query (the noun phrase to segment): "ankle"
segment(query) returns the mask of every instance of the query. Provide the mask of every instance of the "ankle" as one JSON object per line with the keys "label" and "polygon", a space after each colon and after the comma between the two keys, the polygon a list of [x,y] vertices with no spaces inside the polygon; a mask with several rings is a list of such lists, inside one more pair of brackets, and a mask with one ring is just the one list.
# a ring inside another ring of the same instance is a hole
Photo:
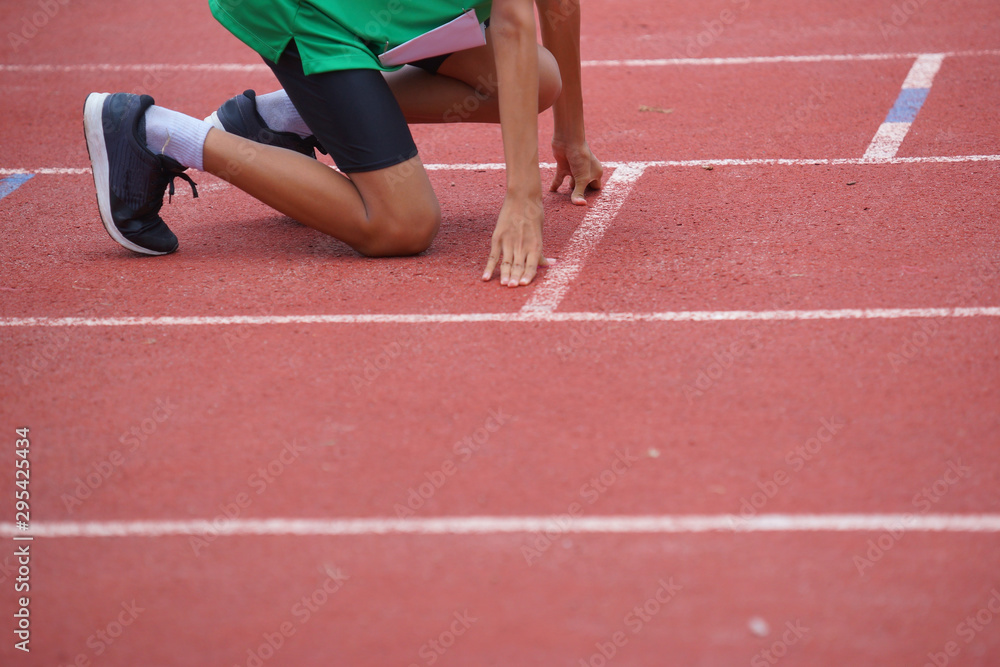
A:
{"label": "ankle", "polygon": [[203,155],[205,139],[211,126],[210,124],[172,110],[152,105],[145,114],[145,142],[150,151],[158,155],[165,155],[175,160],[185,167],[204,170]]}
{"label": "ankle", "polygon": [[277,132],[292,132],[303,138],[307,138],[313,134],[301,117],[285,91],[281,89],[267,94],[256,96],[256,103],[257,112],[268,128]]}

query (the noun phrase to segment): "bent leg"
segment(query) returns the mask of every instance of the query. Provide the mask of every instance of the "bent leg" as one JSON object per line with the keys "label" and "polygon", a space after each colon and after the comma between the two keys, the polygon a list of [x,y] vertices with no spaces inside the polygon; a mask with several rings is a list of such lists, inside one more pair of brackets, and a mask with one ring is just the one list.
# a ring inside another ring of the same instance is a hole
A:
{"label": "bent leg", "polygon": [[204,169],[226,180],[264,203],[302,223],[343,241],[363,254],[371,256],[409,255],[421,252],[428,247],[440,224],[440,208],[418,156],[387,168],[355,174],[348,178],[317,161],[292,151],[259,144],[212,128],[206,139],[204,149]]}
{"label": "bent leg", "polygon": [[382,75],[376,70],[348,70],[305,75],[294,42],[272,69],[304,121],[347,176],[301,154],[257,143],[216,130],[209,133],[204,146],[205,169],[227,180],[254,197],[296,220],[342,240],[366,255],[407,255],[426,250],[440,225],[440,209],[402,113]]}
{"label": "bent leg", "polygon": [[[496,69],[490,44],[454,54],[444,61],[436,75],[411,67],[385,75],[386,92],[374,91],[375,99],[342,99],[363,90],[366,96],[373,92],[367,80],[382,77],[375,71],[336,72],[306,77],[296,52],[291,48],[273,70],[303,119],[348,177],[298,153],[252,142],[214,129],[206,137],[204,149],[205,170],[223,178],[264,203],[298,221],[341,240],[368,256],[411,255],[426,250],[440,226],[441,212],[431,184],[405,127],[406,122],[499,122]],[[558,67],[552,55],[539,45],[539,111],[552,106],[561,88]],[[387,115],[373,131],[371,115]],[[369,125],[364,132],[356,133],[358,123]],[[409,144],[400,138],[405,130]]]}
{"label": "bent leg", "polygon": [[[415,123],[477,122],[482,123],[499,123],[498,81],[490,34],[487,29],[487,45],[454,53],[442,63],[436,75],[415,67],[405,67],[398,71],[384,74],[408,122]],[[539,44],[539,113],[553,105],[561,90],[561,78],[556,60],[547,49]]]}

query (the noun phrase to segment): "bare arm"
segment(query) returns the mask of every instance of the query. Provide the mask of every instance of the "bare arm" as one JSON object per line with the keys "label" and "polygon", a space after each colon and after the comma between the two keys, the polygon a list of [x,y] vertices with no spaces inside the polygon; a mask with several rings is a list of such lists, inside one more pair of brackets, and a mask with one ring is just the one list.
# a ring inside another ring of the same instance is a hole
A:
{"label": "bare arm", "polygon": [[543,44],[554,56],[558,64],[563,85],[561,94],[554,105],[555,130],[552,143],[553,151],[557,161],[557,173],[551,187],[553,191],[558,189],[566,177],[570,176],[572,192],[571,199],[575,204],[586,204],[584,193],[588,187],[600,189],[603,169],[591,152],[586,141],[583,101],[580,44],[580,0],[535,0],[540,18]]}
{"label": "bare arm", "polygon": [[492,239],[490,256],[482,279],[489,281],[499,261],[501,270],[501,283],[510,287],[529,284],[534,277],[542,257],[542,230],[543,216],[538,151],[538,54],[535,39],[535,18],[532,0],[494,0],[491,15],[491,29],[498,80],[499,108],[507,173],[507,192]]}

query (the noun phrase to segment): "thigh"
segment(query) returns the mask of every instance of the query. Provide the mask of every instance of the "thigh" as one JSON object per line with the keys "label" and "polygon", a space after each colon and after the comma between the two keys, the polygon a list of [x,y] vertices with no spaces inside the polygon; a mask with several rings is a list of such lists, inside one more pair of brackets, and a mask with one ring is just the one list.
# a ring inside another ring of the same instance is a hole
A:
{"label": "thigh", "polygon": [[[496,95],[498,87],[497,72],[490,29],[486,29],[487,45],[452,53],[437,68],[436,73],[459,80],[474,88],[480,93],[491,96]],[[549,88],[561,86],[559,68],[554,56],[542,45],[538,45],[539,81],[541,96]]]}
{"label": "thigh", "polygon": [[305,123],[342,172],[348,174],[364,201],[369,219],[404,224],[436,220],[439,215],[438,203],[402,112],[382,74],[376,70],[348,70],[304,75],[297,51],[291,45],[277,65],[271,64],[273,71]]}
{"label": "thigh", "polygon": [[378,170],[404,163],[418,154],[402,111],[380,72],[376,70],[362,69],[336,71],[304,75],[299,55],[292,42],[277,64],[268,63],[301,117],[323,147],[332,157],[341,171],[348,174]]}

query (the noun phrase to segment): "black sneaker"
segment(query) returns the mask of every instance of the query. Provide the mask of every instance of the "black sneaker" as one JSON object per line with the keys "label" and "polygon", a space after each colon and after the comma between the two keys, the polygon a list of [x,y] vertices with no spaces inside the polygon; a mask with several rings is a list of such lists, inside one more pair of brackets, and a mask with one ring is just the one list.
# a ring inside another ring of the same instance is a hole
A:
{"label": "black sneaker", "polygon": [[314,148],[326,153],[314,137],[303,138],[294,132],[279,132],[269,129],[257,110],[255,90],[246,90],[242,95],[238,95],[223,103],[218,110],[205,119],[217,129],[263,144],[291,150],[315,158]]}
{"label": "black sneaker", "polygon": [[184,173],[185,167],[168,156],[153,154],[145,145],[145,111],[155,103],[151,96],[122,93],[92,93],[87,98],[84,109],[84,127],[102,221],[110,236],[125,248],[148,255],[161,255],[175,252],[178,247],[177,238],[159,216],[165,190],[169,187],[170,196],[174,193],[173,179],[179,177],[191,183],[194,196],[198,197],[194,182]]}

